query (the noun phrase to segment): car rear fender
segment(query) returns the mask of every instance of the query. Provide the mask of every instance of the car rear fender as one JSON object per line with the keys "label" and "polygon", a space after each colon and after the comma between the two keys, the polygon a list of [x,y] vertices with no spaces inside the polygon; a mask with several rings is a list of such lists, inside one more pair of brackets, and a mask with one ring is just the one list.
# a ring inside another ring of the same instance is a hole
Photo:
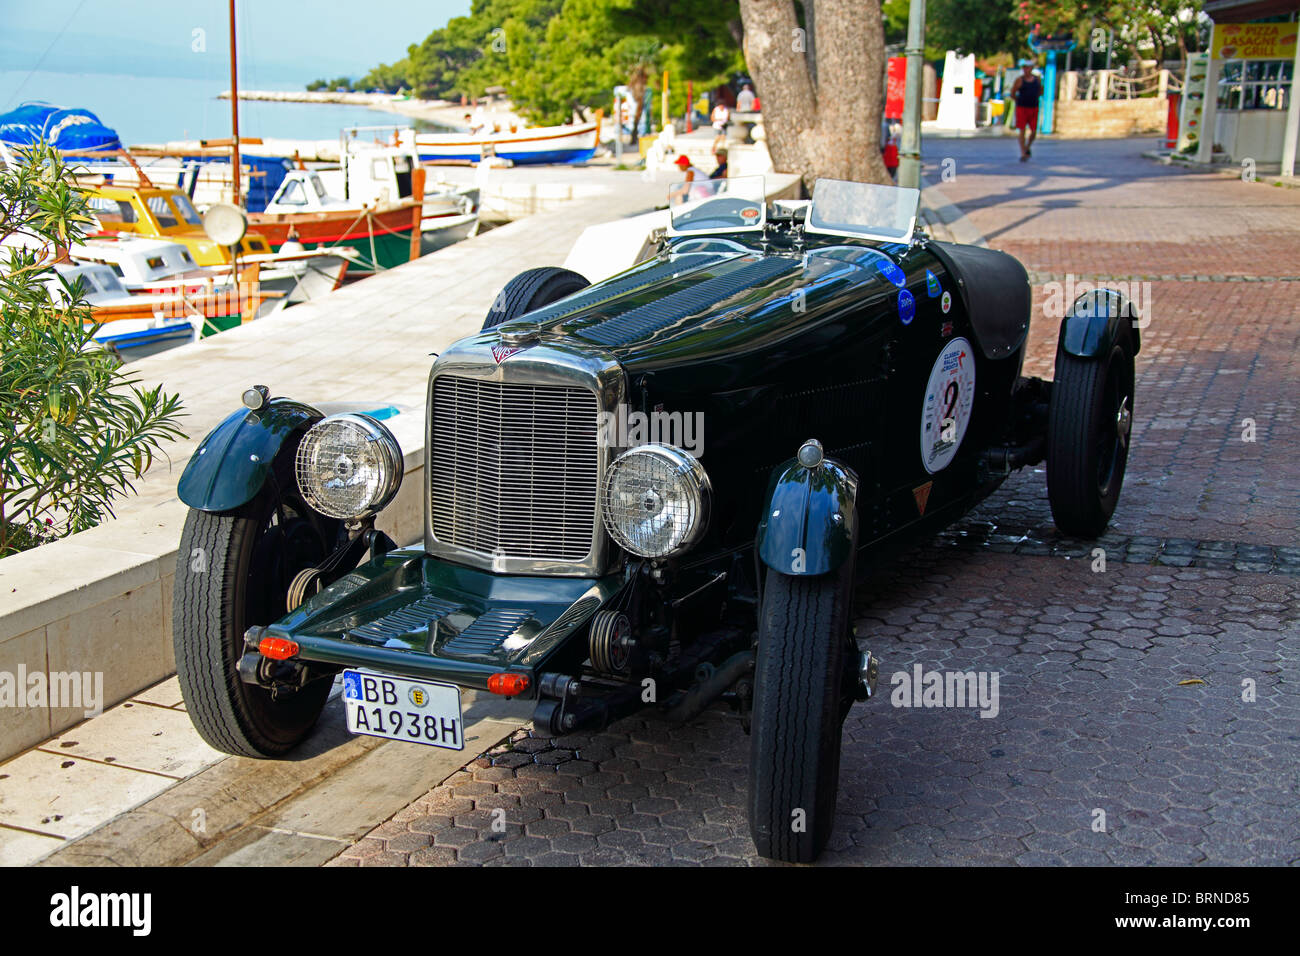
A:
{"label": "car rear fender", "polygon": [[858,478],[850,468],[827,458],[811,470],[793,460],[777,468],[770,483],[756,541],[760,558],[768,567],[783,574],[803,576],[820,575],[837,569],[853,554],[856,500],[858,488]]}
{"label": "car rear fender", "polygon": [[1124,323],[1129,323],[1134,355],[1140,350],[1140,329],[1145,323],[1129,299],[1121,292],[1109,289],[1097,289],[1080,295],[1071,306],[1061,324],[1059,343],[1060,349],[1070,355],[1081,358],[1095,358],[1107,355],[1122,333]]}
{"label": "car rear fender", "polygon": [[262,490],[277,456],[290,453],[296,446],[294,439],[324,417],[320,411],[308,405],[283,398],[273,398],[259,411],[241,410],[228,416],[205,437],[188,463],[178,483],[178,496],[189,507],[206,512],[227,512],[238,508],[252,500]]}

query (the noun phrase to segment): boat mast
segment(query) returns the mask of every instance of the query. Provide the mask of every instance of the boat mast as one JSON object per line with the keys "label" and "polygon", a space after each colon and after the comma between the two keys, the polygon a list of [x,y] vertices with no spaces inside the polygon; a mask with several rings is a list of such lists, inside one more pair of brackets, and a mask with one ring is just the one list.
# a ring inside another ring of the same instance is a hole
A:
{"label": "boat mast", "polygon": [[232,201],[236,206],[240,205],[240,179],[239,124],[236,37],[236,19],[235,0],[229,0],[230,60],[232,119]]}

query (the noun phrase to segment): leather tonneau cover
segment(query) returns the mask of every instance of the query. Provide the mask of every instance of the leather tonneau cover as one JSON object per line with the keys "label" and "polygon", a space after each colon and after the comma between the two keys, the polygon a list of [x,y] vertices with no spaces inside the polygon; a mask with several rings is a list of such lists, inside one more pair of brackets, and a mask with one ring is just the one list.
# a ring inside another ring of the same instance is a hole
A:
{"label": "leather tonneau cover", "polygon": [[1018,350],[1027,337],[1032,305],[1032,293],[1026,270],[1016,258],[1004,252],[978,246],[931,241],[928,245],[953,276],[973,326],[978,346],[988,359],[1006,358]]}

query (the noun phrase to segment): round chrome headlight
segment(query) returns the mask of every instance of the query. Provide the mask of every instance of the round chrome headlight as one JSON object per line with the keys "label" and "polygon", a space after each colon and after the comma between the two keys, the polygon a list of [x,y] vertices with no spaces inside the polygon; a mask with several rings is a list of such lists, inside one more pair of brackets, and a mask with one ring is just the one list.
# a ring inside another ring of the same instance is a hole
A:
{"label": "round chrome headlight", "polygon": [[602,494],[602,513],[607,531],[622,548],[639,557],[659,558],[682,552],[696,544],[707,526],[711,495],[711,485],[703,466],[690,454],[674,446],[663,444],[649,444],[633,448],[619,456],[609,467]]}
{"label": "round chrome headlight", "polygon": [[396,439],[381,423],[365,415],[346,413],[326,417],[307,431],[299,447],[296,457],[296,474],[299,487],[307,503],[315,510],[328,517],[348,519],[362,518],[380,511],[397,493],[403,474],[403,457]]}

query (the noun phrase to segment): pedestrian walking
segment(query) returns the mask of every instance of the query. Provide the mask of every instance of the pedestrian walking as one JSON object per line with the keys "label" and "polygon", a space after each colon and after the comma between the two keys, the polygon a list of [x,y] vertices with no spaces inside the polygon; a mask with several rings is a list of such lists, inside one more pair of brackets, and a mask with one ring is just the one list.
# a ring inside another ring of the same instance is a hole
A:
{"label": "pedestrian walking", "polygon": [[1032,145],[1036,137],[1039,105],[1043,90],[1041,79],[1033,73],[1034,62],[1024,58],[1020,62],[1022,74],[1016,77],[1011,89],[1011,95],[1015,102],[1015,124],[1019,132],[1019,139],[1021,154],[1020,161],[1025,163],[1032,155]]}
{"label": "pedestrian walking", "polygon": [[726,144],[726,128],[730,120],[730,111],[726,105],[719,100],[714,107],[711,113],[711,124],[716,133],[713,145],[714,150]]}

